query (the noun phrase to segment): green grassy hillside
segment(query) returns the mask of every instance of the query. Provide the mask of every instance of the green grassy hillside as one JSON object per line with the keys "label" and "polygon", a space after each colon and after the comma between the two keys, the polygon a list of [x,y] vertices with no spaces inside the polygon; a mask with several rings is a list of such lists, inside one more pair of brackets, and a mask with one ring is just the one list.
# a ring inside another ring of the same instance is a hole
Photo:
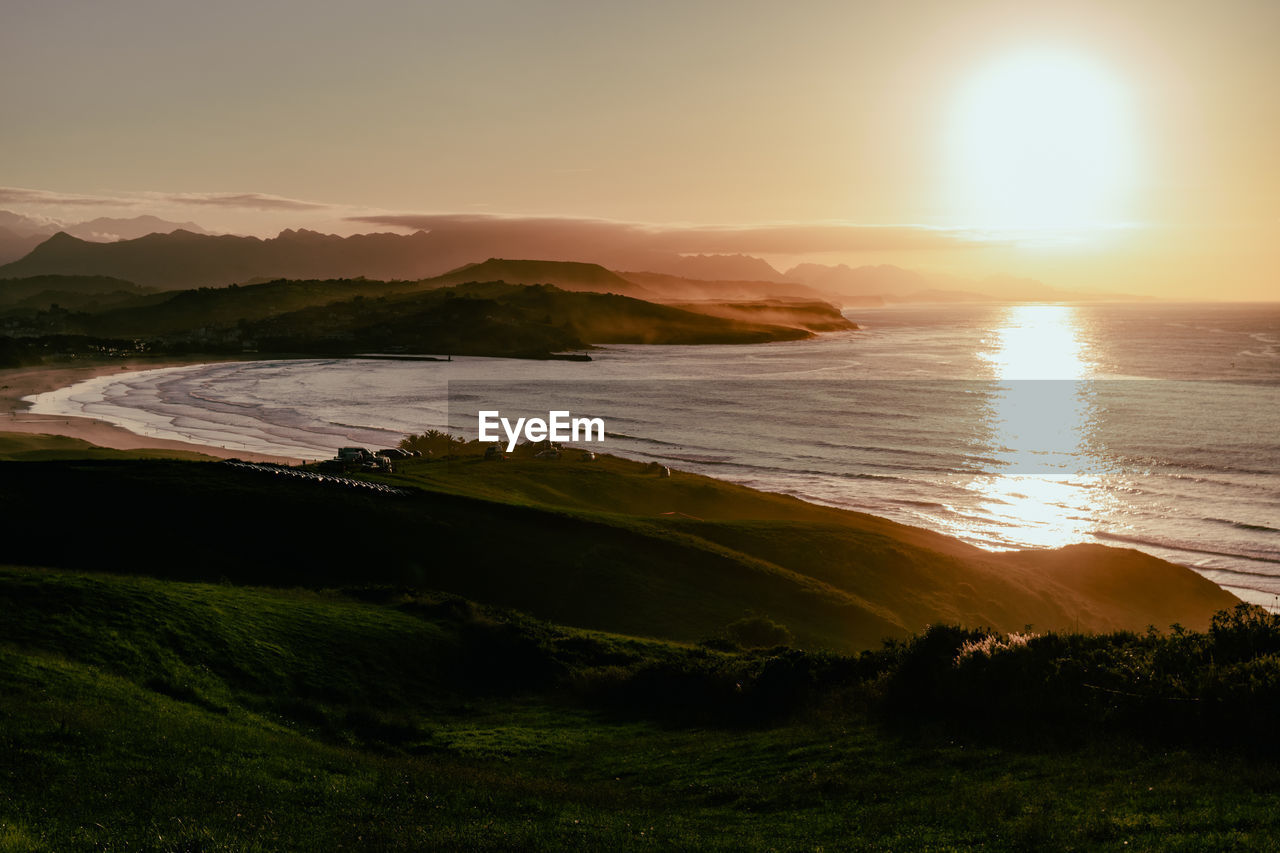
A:
{"label": "green grassy hillside", "polygon": [[630,528],[642,527],[650,535],[736,556],[739,560],[813,580],[857,602],[893,625],[893,635],[914,632],[931,623],[951,622],[1016,630],[1029,623],[1044,628],[1108,631],[1180,624],[1203,629],[1215,611],[1235,605],[1237,599],[1191,571],[1130,550],[1078,545],[1056,551],[991,554],[948,537],[860,513],[815,505],[787,496],[762,492],[677,470],[669,480],[652,475],[642,464],[604,455],[587,464],[571,453],[557,462],[519,458],[497,463],[466,457],[445,465],[412,461],[402,465],[400,481],[446,492],[526,505],[558,507]]}
{"label": "green grassy hillside", "polygon": [[[1273,804],[1280,770],[1247,751],[1218,752],[1194,736],[1179,743],[1150,735],[1163,721],[1152,707],[1132,733],[1114,708],[1059,698],[1055,715],[1032,715],[1056,680],[1074,683],[1073,667],[1092,660],[1096,679],[1125,679],[1123,667],[1159,665],[1194,684],[1190,661],[1228,652],[1257,631],[1244,622],[1215,635],[1156,642],[1133,637],[1053,638],[950,666],[965,633],[943,631],[855,660],[775,650],[735,653],[566,629],[447,597],[367,586],[338,591],[278,590],[0,567],[0,606],[6,634],[0,649],[0,850],[143,850],[729,849],[1266,849],[1280,828]],[[1013,725],[996,724],[1004,711],[979,697],[985,693],[1023,708]],[[1260,633],[1274,645],[1280,631],[1268,624]]]}
{"label": "green grassy hillside", "polygon": [[150,291],[128,281],[104,276],[76,276],[49,275],[20,279],[0,280],[0,312],[14,309],[47,310],[56,305],[63,309],[90,311],[104,310],[116,304],[143,303]]}
{"label": "green grassy hillside", "polygon": [[220,465],[161,461],[0,463],[0,510],[24,536],[0,541],[0,558],[9,562],[147,574],[163,577],[311,587],[342,585],[356,579],[438,589],[516,608],[567,624],[690,641],[712,635],[748,610],[765,610],[791,627],[806,643],[840,648],[863,647],[900,630],[854,598],[806,577],[653,528],[649,522],[534,509],[427,491],[400,498],[237,470]]}
{"label": "green grassy hillside", "polygon": [[658,344],[741,344],[805,338],[811,333],[788,327],[714,317],[613,294],[565,291],[548,285],[514,285],[498,282],[466,284],[372,300],[347,302],[285,314],[245,327],[244,334],[273,349],[306,349],[324,345],[328,341],[358,348],[399,347],[418,352],[448,352],[466,354],[519,354],[581,348],[594,344],[625,343]]}
{"label": "green grassy hillside", "polygon": [[572,453],[560,460],[460,458],[451,462],[407,461],[387,481],[409,490],[401,498],[209,463],[96,460],[0,463],[0,510],[24,536],[0,541],[0,559],[15,563],[312,588],[346,584],[356,579],[441,590],[517,609],[567,625],[689,642],[712,636],[749,611],[781,623],[805,648],[864,649],[942,621],[1014,631],[1030,623],[1041,629],[1118,630],[1178,624],[1206,628],[1211,615],[1237,600],[1193,572],[1128,550],[1079,548],[1056,560],[1052,552],[993,555],[947,537],[857,513],[818,506],[682,472],[661,479],[634,462],[605,456],[583,463]]}
{"label": "green grassy hillside", "polygon": [[178,450],[121,450],[99,447],[83,440],[65,436],[30,433],[0,432],[0,460],[15,461],[175,459],[194,461],[213,461],[214,457],[199,452]]}

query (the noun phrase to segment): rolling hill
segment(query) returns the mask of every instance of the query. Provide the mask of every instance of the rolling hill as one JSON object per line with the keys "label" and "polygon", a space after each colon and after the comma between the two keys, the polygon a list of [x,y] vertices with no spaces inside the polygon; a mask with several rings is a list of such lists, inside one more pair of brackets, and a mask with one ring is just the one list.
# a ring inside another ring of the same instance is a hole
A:
{"label": "rolling hill", "polygon": [[420,283],[424,287],[436,286],[440,287],[475,282],[503,282],[509,284],[549,284],[565,291],[611,293],[651,300],[654,294],[646,288],[597,264],[561,261],[515,260],[491,258],[481,263],[470,264]]}
{"label": "rolling hill", "polygon": [[103,276],[74,276],[50,275],[22,279],[0,280],[0,310],[14,307],[45,311],[55,304],[63,308],[90,311],[103,310],[111,305],[133,302],[153,292],[131,282]]}
{"label": "rolling hill", "polygon": [[[121,290],[112,303],[74,313],[49,311],[22,320],[35,332],[124,340],[143,339],[168,352],[239,350],[246,347],[286,353],[340,353],[385,351],[542,357],[550,353],[612,343],[671,344],[738,344],[801,339],[817,331],[854,328],[828,305],[807,303],[775,305],[764,311],[752,305],[663,305],[594,289],[635,287],[600,267],[588,264],[491,260],[444,277],[414,282],[356,280],[284,281],[133,296]],[[500,275],[517,279],[552,279],[580,289],[569,291],[554,286],[472,280],[475,276]],[[79,281],[85,288],[101,279],[44,277],[38,281]],[[12,284],[9,289],[25,292],[38,284]]]}
{"label": "rolling hill", "polygon": [[275,351],[390,351],[484,355],[539,356],[601,344],[739,344],[802,339],[812,334],[804,329],[707,315],[609,293],[565,291],[549,285],[512,285],[500,281],[431,289],[373,299],[359,299],[295,311],[237,327],[237,334]]}
{"label": "rolling hill", "polygon": [[[0,511],[24,536],[0,542],[0,562],[145,574],[169,578],[322,588],[355,582],[400,585],[439,590],[519,610],[562,624],[687,642],[713,635],[745,612],[760,613],[786,627],[803,647],[848,651],[876,647],[884,637],[903,637],[939,621],[1010,630],[1068,628],[1103,632],[1174,623],[1203,629],[1212,614],[1237,600],[1192,571],[1131,551],[1079,546],[1061,551],[993,555],[941,535],[853,512],[827,508],[690,474],[654,477],[642,464],[619,459],[485,462],[476,457],[449,462],[407,461],[389,481],[411,491],[407,498],[376,495],[209,463],[83,461],[0,464]],[[149,522],[125,547],[101,548],[142,515]],[[76,537],[58,534],[74,518]]]}

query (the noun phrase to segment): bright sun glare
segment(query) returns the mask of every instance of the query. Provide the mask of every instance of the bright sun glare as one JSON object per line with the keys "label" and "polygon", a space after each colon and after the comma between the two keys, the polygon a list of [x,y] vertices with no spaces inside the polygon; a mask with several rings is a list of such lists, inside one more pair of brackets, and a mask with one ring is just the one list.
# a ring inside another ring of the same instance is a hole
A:
{"label": "bright sun glare", "polygon": [[1082,56],[1062,51],[1039,50],[1009,54],[980,70],[962,89],[953,114],[950,145],[958,191],[957,206],[967,225],[1008,228],[1072,228],[1113,222],[1123,217],[1124,196],[1134,172],[1132,114],[1122,85],[1103,67]]}
{"label": "bright sun glare", "polygon": [[1000,464],[966,486],[983,497],[986,514],[1017,533],[1024,544],[1036,547],[1056,547],[1087,540],[1103,495],[1093,488],[1097,475],[1086,452],[1095,415],[1088,378],[1095,369],[1089,357],[1089,343],[1077,308],[1054,305],[1026,305],[1010,308],[982,357],[990,364],[994,381],[990,403],[991,446],[989,452]]}

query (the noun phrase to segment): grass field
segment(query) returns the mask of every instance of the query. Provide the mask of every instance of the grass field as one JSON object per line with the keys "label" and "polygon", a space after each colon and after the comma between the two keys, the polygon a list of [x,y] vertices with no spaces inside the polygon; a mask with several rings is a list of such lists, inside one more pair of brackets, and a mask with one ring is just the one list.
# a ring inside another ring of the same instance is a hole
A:
{"label": "grass field", "polygon": [[[12,568],[0,571],[0,606],[8,616],[0,661],[0,701],[5,747],[0,757],[0,849],[310,850],[321,849],[1083,849],[1266,849],[1280,827],[1273,803],[1280,771],[1265,760],[1200,748],[1177,748],[1110,733],[1068,746],[1008,745],[938,727],[901,733],[852,694],[838,694],[768,725],[688,723],[607,702],[585,685],[626,677],[658,662],[750,666],[779,652],[731,654],[559,628],[448,599],[388,595],[380,602],[334,593],[272,590]],[[549,650],[554,667],[530,668],[520,651],[528,643]]]}
{"label": "grass field", "polygon": [[[1207,632],[1033,635],[903,625],[926,598],[946,599],[950,573],[1030,572],[1030,565],[972,562],[969,550],[919,530],[679,473],[662,479],[623,459],[415,462],[382,479],[413,491],[397,498],[214,464],[93,450],[52,439],[0,436],[0,511],[12,526],[0,545],[0,685],[0,850],[777,849],[781,850],[1280,849],[1280,770],[1267,736],[1280,704],[1280,621],[1245,611],[1217,618]],[[935,584],[926,596],[873,598],[877,570]],[[1163,567],[1129,559],[1116,570],[1136,582]]]}

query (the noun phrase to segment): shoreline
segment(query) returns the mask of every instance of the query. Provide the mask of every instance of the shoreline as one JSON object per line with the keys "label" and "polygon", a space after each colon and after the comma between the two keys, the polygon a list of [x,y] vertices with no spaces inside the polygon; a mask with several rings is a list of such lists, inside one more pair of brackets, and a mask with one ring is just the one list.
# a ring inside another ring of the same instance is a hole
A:
{"label": "shoreline", "polygon": [[57,390],[84,381],[105,376],[154,369],[233,362],[247,359],[176,358],[157,359],[137,358],[74,364],[39,365],[0,369],[0,432],[55,435],[78,439],[100,447],[121,450],[149,449],[190,451],[220,458],[241,458],[247,461],[298,464],[304,461],[300,458],[256,453],[182,441],[144,436],[99,419],[79,416],[60,416],[33,414],[25,397]]}

